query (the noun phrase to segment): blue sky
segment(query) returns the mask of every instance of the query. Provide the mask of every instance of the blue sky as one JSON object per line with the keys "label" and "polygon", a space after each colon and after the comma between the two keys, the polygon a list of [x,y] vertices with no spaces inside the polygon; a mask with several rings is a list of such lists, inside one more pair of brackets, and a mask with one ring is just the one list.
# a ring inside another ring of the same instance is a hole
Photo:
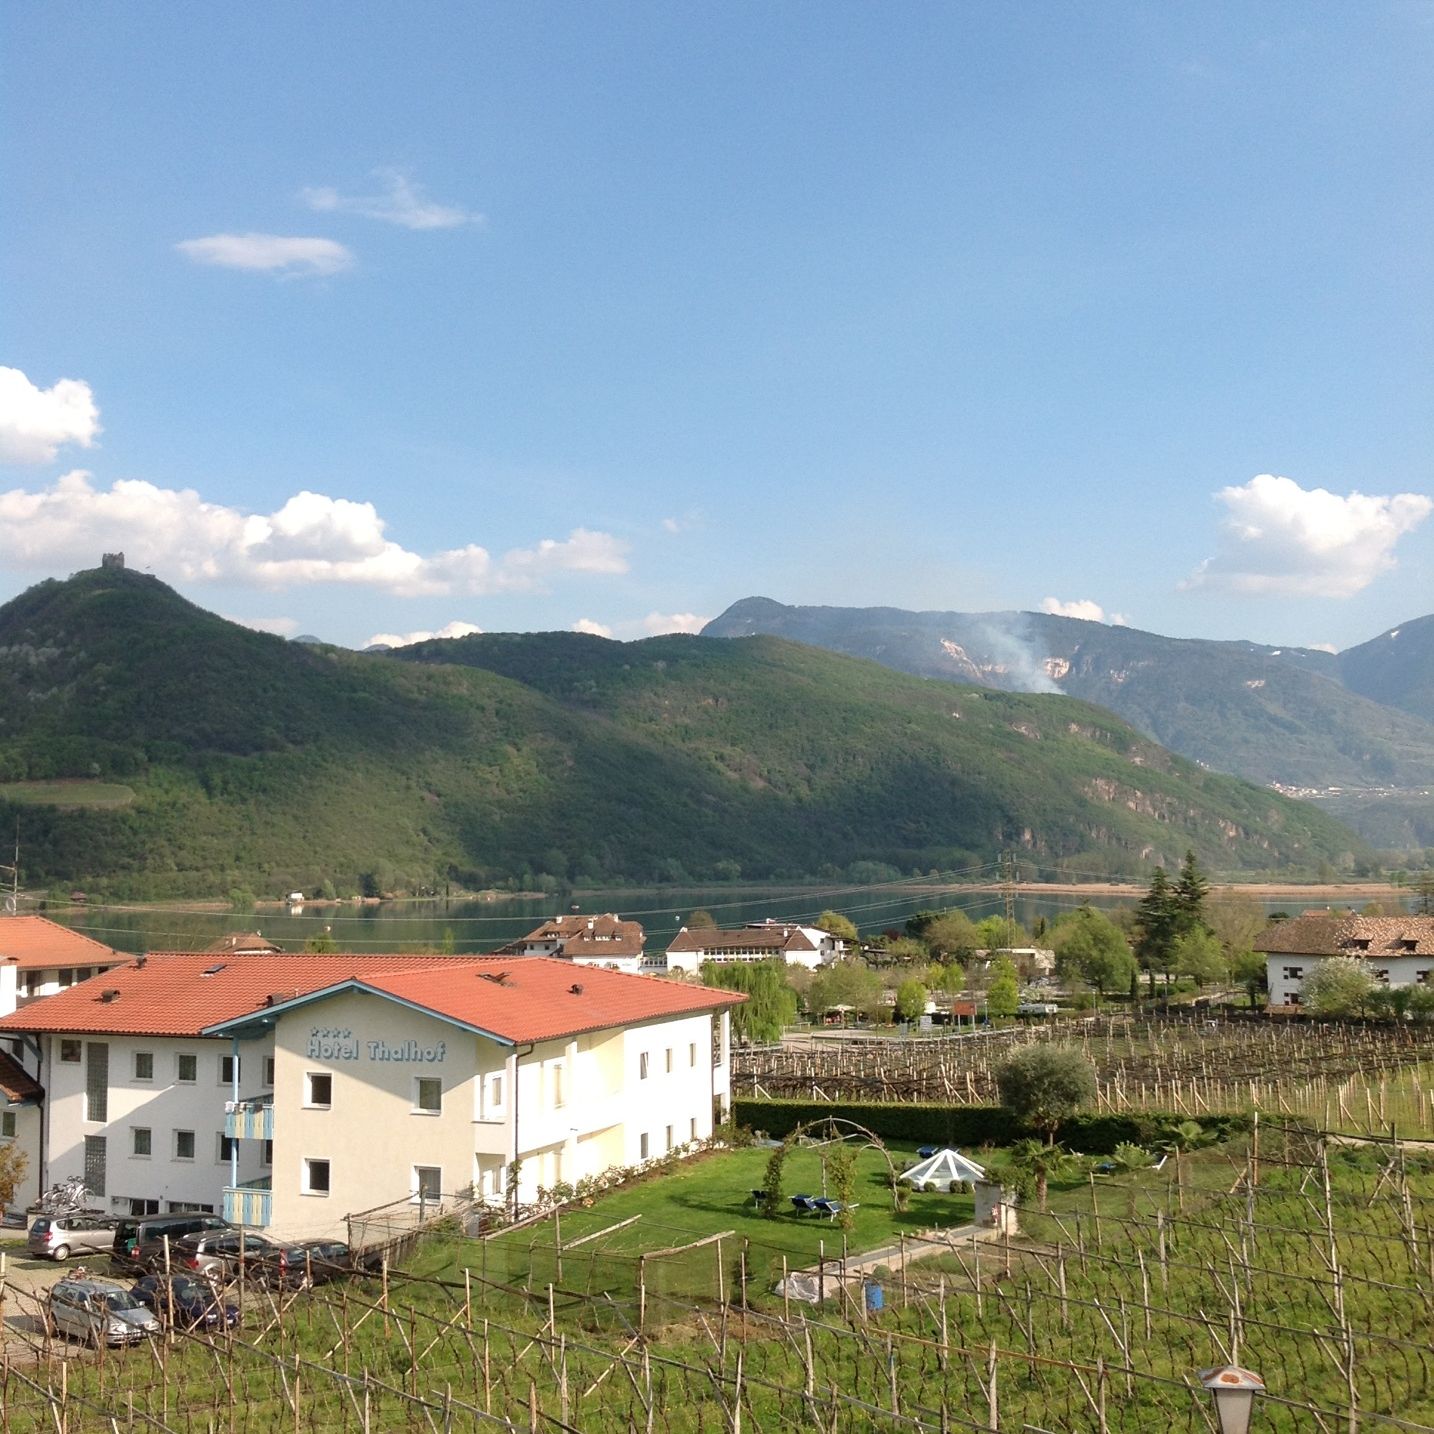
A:
{"label": "blue sky", "polygon": [[315,3],[189,6],[16,1],[0,13],[5,206],[0,274],[0,599],[120,548],[206,608],[356,646],[382,633],[589,627],[625,637],[689,626],[740,598],[974,610],[1063,606],[1166,633],[1347,646],[1434,608],[1432,439],[1434,6],[1423,4],[520,5]]}

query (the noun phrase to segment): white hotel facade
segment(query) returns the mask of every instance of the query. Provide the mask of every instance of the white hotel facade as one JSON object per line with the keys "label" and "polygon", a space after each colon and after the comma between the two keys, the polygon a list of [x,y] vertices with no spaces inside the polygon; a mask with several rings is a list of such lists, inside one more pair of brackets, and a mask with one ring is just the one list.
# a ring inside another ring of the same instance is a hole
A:
{"label": "white hotel facade", "polygon": [[77,1173],[116,1214],[202,1208],[289,1239],[344,1232],[346,1215],[391,1203],[473,1190],[492,1201],[509,1197],[515,1169],[519,1201],[618,1165],[635,1165],[710,1134],[729,1105],[730,1008],[740,1000],[734,993],[535,958],[170,954],[136,959],[0,1020],[0,1038],[19,1036],[45,1093],[31,1156],[41,1185]]}

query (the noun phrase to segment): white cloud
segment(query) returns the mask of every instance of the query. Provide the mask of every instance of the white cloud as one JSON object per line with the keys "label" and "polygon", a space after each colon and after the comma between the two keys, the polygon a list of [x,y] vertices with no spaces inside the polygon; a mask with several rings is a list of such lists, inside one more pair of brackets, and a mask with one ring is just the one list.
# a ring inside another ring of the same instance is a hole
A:
{"label": "white cloud", "polygon": [[683,524],[679,519],[672,517],[666,517],[661,520],[661,527],[669,534],[677,534],[681,532],[683,528]]}
{"label": "white cloud", "polygon": [[712,619],[690,613],[663,614],[655,611],[649,613],[642,621],[643,630],[650,635],[658,635],[672,633],[697,633]]}
{"label": "white cloud", "polygon": [[1335,644],[1329,643],[1313,643],[1308,645],[1313,650],[1333,654],[1337,654],[1339,650]]}
{"label": "white cloud", "polygon": [[460,208],[438,204],[425,198],[420,188],[402,171],[390,169],[372,171],[383,187],[383,193],[369,196],[345,196],[332,187],[311,187],[301,191],[301,198],[311,209],[321,212],[342,212],[391,223],[414,230],[449,228],[483,222],[483,216]]}
{"label": "white cloud", "polygon": [[1098,603],[1089,599],[1062,601],[1052,597],[1047,597],[1042,600],[1041,611],[1048,614],[1103,623],[1107,621],[1105,611]]}
{"label": "white cloud", "polygon": [[288,617],[246,617],[226,615],[228,621],[256,631],[284,637],[293,636],[298,630],[299,624],[295,619]]}
{"label": "white cloud", "polygon": [[1248,594],[1342,598],[1353,596],[1396,565],[1393,549],[1401,537],[1416,528],[1434,509],[1434,501],[1425,495],[1410,493],[1375,497],[1356,492],[1343,496],[1321,489],[1305,490],[1289,478],[1262,473],[1242,486],[1222,489],[1215,496],[1228,510],[1222,525],[1227,543],[1221,552],[1201,564],[1181,586],[1220,588]]}
{"label": "white cloud", "polygon": [[573,624],[572,631],[604,638],[612,638],[613,634],[612,628],[588,618],[582,618]]}
{"label": "white cloud", "polygon": [[273,274],[283,277],[329,276],[351,268],[356,260],[353,253],[341,243],[327,238],[248,233],[244,234],[219,234],[178,242],[175,248],[195,263]]}
{"label": "white cloud", "polygon": [[268,516],[205,501],[193,489],[165,489],[141,480],[118,480],[107,490],[94,486],[91,473],[76,469],[43,490],[0,492],[0,561],[46,571],[93,564],[101,552],[122,549],[133,566],[152,569],[174,580],[223,582],[269,589],[317,582],[367,586],[405,597],[541,590],[552,577],[570,573],[606,575],[626,573],[628,544],[610,534],[579,528],[563,540],[544,539],[535,547],[510,550],[495,557],[477,544],[424,556],[387,538],[386,525],[372,504],[301,491]]}
{"label": "white cloud", "polygon": [[52,462],[61,446],[72,443],[89,448],[100,431],[98,410],[87,382],[62,378],[48,389],[38,389],[20,369],[0,366],[0,463],[33,464]]}
{"label": "white cloud", "polygon": [[453,639],[482,633],[483,628],[461,620],[455,620],[434,631],[419,630],[403,634],[378,633],[369,638],[367,646],[384,646],[396,648],[436,639]]}

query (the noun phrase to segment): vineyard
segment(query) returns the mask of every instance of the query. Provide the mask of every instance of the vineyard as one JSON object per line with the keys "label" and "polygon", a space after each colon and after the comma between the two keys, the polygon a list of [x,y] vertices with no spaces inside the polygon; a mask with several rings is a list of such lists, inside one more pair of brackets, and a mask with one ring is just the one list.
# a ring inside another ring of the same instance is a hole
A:
{"label": "vineyard", "polygon": [[733,1095],[827,1101],[921,1101],[957,1105],[996,1104],[995,1070],[1019,1045],[1050,1041],[1076,1046],[1095,1064],[1098,1078],[1096,1109],[1111,1113],[1161,1111],[1190,1116],[1258,1111],[1268,1116],[1309,1121],[1321,1128],[1356,1134],[1387,1134],[1392,1122],[1401,1135],[1434,1137],[1434,1024],[1372,1025],[1285,1023],[1232,1019],[1143,1021],[1120,1017],[910,1040],[880,1039],[734,1051]]}
{"label": "vineyard", "polygon": [[1130,1176],[1077,1175],[1052,1182],[1050,1211],[1023,1210],[1019,1235],[977,1240],[970,1226],[936,1235],[936,1256],[880,1273],[886,1308],[867,1315],[861,1281],[843,1278],[847,1255],[836,1232],[825,1249],[829,1299],[812,1307],[775,1293],[770,1272],[790,1251],[758,1228],[674,1242],[672,1232],[620,1214],[643,1187],[481,1241],[432,1236],[401,1271],[288,1296],[246,1290],[244,1326],[226,1337],[178,1336],[132,1351],[78,1356],[31,1321],[30,1348],[0,1368],[0,1431],[352,1431],[505,1429],[581,1431],[900,1430],[1214,1430],[1211,1406],[1196,1382],[1198,1369],[1230,1362],[1256,1368],[1269,1385],[1256,1410],[1255,1430],[1434,1429],[1434,1161],[1394,1142],[1350,1144],[1262,1121],[1251,1135]]}

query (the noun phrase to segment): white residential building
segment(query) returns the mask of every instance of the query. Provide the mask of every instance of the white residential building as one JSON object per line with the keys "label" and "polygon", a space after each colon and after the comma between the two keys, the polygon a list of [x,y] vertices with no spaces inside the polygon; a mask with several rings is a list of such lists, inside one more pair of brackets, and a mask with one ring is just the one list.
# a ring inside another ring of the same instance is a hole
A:
{"label": "white residential building", "polygon": [[1364,961],[1374,981],[1392,986],[1426,986],[1434,983],[1434,916],[1365,917],[1345,912],[1307,912],[1294,919],[1273,923],[1253,943],[1255,950],[1265,955],[1270,1008],[1300,1006],[1304,981],[1319,962],[1339,955]]}
{"label": "white residential building", "polygon": [[76,1173],[117,1212],[202,1208],[291,1237],[342,1232],[347,1214],[399,1200],[474,1188],[490,1198],[503,1197],[518,1161],[518,1199],[529,1202],[545,1187],[658,1156],[710,1133],[728,1106],[729,1008],[742,998],[730,993],[535,958],[169,953],[136,959],[84,988],[77,987],[0,1020],[0,1033],[20,1031],[38,1047],[46,1096],[39,1162],[42,1183]]}
{"label": "white residential building", "polygon": [[638,974],[644,967],[645,932],[642,924],[608,913],[594,916],[561,915],[548,920],[524,937],[503,948],[499,954],[558,957],[582,966],[597,966]]}
{"label": "white residential building", "polygon": [[768,920],[734,929],[702,928],[681,928],[667,948],[668,970],[696,974],[706,961],[721,964],[777,959],[810,969],[829,964],[846,954],[846,942],[817,928]]}

